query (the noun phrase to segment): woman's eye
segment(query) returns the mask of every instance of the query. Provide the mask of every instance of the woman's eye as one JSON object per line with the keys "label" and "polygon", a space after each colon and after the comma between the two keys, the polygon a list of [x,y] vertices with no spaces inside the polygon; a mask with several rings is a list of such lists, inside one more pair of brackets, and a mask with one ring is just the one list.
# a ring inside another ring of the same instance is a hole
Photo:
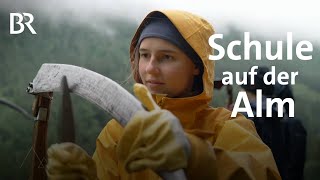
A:
{"label": "woman's eye", "polygon": [[140,53],[140,58],[148,58],[148,54],[146,53]]}
{"label": "woman's eye", "polygon": [[167,60],[173,60],[174,59],[173,56],[169,55],[164,55],[164,58],[162,59]]}

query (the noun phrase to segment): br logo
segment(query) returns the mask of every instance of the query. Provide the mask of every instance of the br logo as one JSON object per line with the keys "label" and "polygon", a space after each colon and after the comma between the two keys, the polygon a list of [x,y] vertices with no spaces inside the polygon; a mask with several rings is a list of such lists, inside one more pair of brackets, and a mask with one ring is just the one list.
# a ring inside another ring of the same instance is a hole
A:
{"label": "br logo", "polygon": [[[36,32],[31,25],[34,19],[33,15],[30,13],[10,13],[10,34],[19,34],[23,32],[25,28],[25,26],[29,29],[32,34],[37,34]],[[16,26],[14,25],[18,25],[19,27],[19,29],[15,29]]]}

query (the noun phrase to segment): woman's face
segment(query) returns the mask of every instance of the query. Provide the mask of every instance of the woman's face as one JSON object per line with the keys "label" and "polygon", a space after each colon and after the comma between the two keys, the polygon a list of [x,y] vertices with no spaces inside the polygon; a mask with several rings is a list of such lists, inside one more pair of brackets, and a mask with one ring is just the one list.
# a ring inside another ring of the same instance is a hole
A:
{"label": "woman's face", "polygon": [[168,97],[186,97],[191,95],[192,88],[194,77],[200,73],[199,69],[195,67],[195,66],[189,57],[183,53],[184,52],[168,41],[158,38],[145,38],[141,43],[139,50],[139,74],[142,80],[143,84],[147,86],[147,87],[152,94],[167,94]]}

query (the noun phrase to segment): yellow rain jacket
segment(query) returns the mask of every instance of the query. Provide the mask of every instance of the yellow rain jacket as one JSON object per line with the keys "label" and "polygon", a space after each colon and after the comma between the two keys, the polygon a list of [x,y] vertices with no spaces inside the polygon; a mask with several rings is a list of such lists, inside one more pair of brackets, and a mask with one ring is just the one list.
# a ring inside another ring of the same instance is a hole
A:
{"label": "yellow rain jacket", "polygon": [[[254,179],[258,180],[273,179],[281,179],[270,149],[262,142],[257,133],[252,121],[248,120],[240,114],[235,118],[231,118],[231,112],[223,108],[213,108],[208,105],[211,100],[213,95],[214,62],[208,59],[209,54],[212,54],[212,50],[208,43],[208,39],[214,32],[210,24],[202,18],[187,12],[170,10],[171,11],[155,11],[148,14],[138,29],[131,42],[130,50],[131,64],[134,60],[134,51],[144,23],[151,17],[158,13],[162,13],[169,18],[186,40],[202,59],[204,67],[203,78],[203,92],[196,96],[184,98],[170,98],[154,95],[154,99],[161,108],[171,111],[180,121],[187,135],[190,134],[195,135],[188,138],[192,145],[191,155],[186,173],[189,179],[203,179],[202,176],[207,171],[212,171],[216,172],[215,179]],[[96,150],[93,156],[97,166],[98,175],[99,179],[146,179],[150,180],[155,179],[161,178],[150,169],[139,172],[128,174],[125,170],[124,165],[118,162],[116,154],[116,148],[124,129],[114,120],[110,120],[101,132],[96,141]],[[203,141],[207,142],[208,146],[204,146],[200,143],[198,137]],[[136,73],[135,80],[141,83],[140,79]]]}

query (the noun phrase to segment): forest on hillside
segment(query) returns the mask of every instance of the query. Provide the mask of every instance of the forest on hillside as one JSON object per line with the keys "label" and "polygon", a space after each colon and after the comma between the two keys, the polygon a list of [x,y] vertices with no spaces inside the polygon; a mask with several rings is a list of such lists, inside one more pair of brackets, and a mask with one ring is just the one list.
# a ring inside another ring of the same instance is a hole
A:
{"label": "forest on hillside", "polygon": [[[130,41],[138,24],[124,19],[114,19],[106,17],[105,21],[99,25],[106,28],[103,32],[79,23],[71,23],[67,19],[57,22],[43,18],[33,24],[37,32],[36,36],[26,31],[19,35],[9,35],[9,15],[5,12],[0,12],[0,69],[0,98],[16,104],[31,114],[31,108],[34,97],[26,93],[27,84],[32,80],[43,63],[60,63],[77,65],[95,71],[114,80],[131,92],[133,81],[128,79],[130,71],[128,51]],[[276,66],[276,71],[300,72],[293,87],[295,98],[295,113],[303,122],[308,134],[307,159],[305,166],[305,179],[310,180],[320,176],[320,120],[319,122],[320,84],[318,80],[320,76],[320,59],[319,42],[314,41],[313,46],[312,61],[302,61],[293,55],[293,60],[269,61],[263,56],[261,60],[233,61],[226,57],[222,60],[216,62],[216,76],[221,78],[224,71],[239,72],[247,71],[251,66],[256,65]],[[32,140],[33,120],[29,119],[11,108],[0,104],[0,179],[26,179],[30,171],[31,158],[30,151]],[[76,122],[76,142],[92,155],[95,147],[95,140],[101,130],[111,117],[93,105],[77,96],[72,95],[73,106]],[[58,126],[57,122],[61,115],[61,94],[56,93],[53,100],[49,123],[48,138],[50,144],[57,142]],[[224,39],[220,41],[221,45],[226,48],[231,41],[243,39],[244,31],[234,26],[230,26],[227,32],[218,32],[224,34]],[[224,88],[214,93],[213,106],[224,106],[227,98]],[[243,45],[235,49],[235,54],[243,54]],[[253,40],[265,41],[265,37],[253,36]],[[237,97],[238,86],[234,85],[233,97]],[[251,57],[255,57],[255,52],[251,50]],[[265,52],[264,44],[261,52]],[[276,50],[272,48],[273,55]],[[272,43],[274,48],[276,43]],[[285,44],[283,49],[285,53]]]}

